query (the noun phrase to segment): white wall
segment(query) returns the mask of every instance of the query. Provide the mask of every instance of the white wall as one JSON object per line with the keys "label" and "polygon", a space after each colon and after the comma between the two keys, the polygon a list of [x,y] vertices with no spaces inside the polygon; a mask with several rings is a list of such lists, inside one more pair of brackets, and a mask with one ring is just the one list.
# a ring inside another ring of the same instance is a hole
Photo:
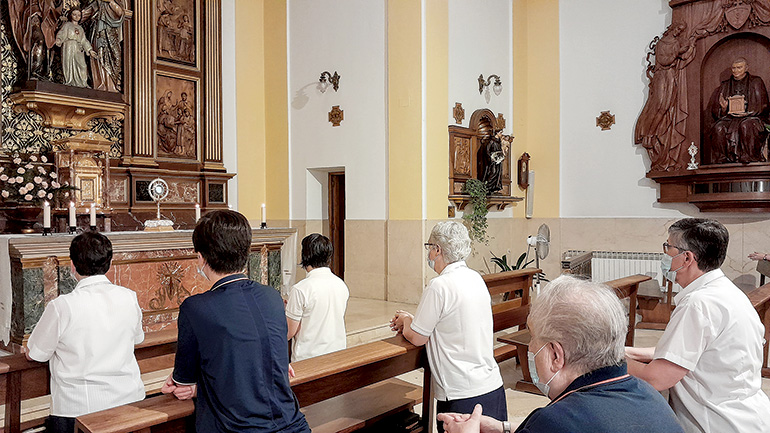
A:
{"label": "white wall", "polygon": [[[461,102],[465,112],[465,117],[460,126],[469,126],[470,118],[475,110],[487,108],[496,114],[502,113],[506,120],[505,134],[511,134],[513,97],[512,58],[512,0],[450,0],[448,11],[449,28],[448,91],[449,96],[447,125],[456,125],[453,113],[454,103]],[[478,86],[478,78],[481,73],[486,80],[490,74],[500,75],[502,83],[502,93],[496,96],[490,87],[479,95]],[[490,211],[489,218],[511,217],[513,213],[512,206],[503,211]],[[514,139],[512,155],[518,155]]]}
{"label": "white wall", "polygon": [[[645,149],[633,143],[633,128],[647,96],[646,55],[649,42],[663,31],[670,22],[671,11],[667,0],[624,1],[612,0],[561,0],[560,5],[560,69],[561,119],[560,205],[562,217],[680,217],[682,213],[697,214],[695,206],[683,204],[657,204],[658,184],[645,178],[650,164]],[[595,118],[606,109],[616,116],[616,124],[607,132],[595,126]]]}
{"label": "white wall", "polygon": [[[346,175],[346,219],[362,219],[383,220],[387,218],[387,185],[386,24],[385,1],[333,0],[288,0],[289,102],[290,219],[323,219],[327,217],[320,194],[321,186],[307,169],[322,170],[332,167],[343,167]],[[320,73],[327,70],[332,73],[336,71],[341,75],[339,91],[335,92],[331,87],[323,95],[317,88]],[[338,128],[328,122],[328,113],[335,104],[344,111],[344,119]]]}
{"label": "white wall", "polygon": [[[235,0],[222,0],[222,96],[222,116],[223,162],[228,173],[237,173],[236,95],[235,42]],[[238,209],[238,176],[234,176],[228,183],[228,203],[232,205],[233,209]]]}

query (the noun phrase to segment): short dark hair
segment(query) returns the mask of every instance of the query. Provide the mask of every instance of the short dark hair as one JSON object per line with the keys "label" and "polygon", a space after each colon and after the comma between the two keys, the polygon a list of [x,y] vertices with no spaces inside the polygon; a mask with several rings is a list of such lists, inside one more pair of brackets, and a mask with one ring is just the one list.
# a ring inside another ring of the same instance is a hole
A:
{"label": "short dark hair", "polygon": [[310,266],[314,268],[327,267],[330,265],[333,252],[333,246],[331,242],[327,237],[317,233],[306,236],[302,241],[301,264],[304,268]]}
{"label": "short dark hair", "polygon": [[108,237],[98,232],[92,231],[85,231],[74,238],[71,243],[69,249],[69,255],[77,273],[83,276],[101,275],[106,274],[110,267],[113,254],[112,244]]}
{"label": "short dark hair", "polygon": [[192,236],[194,250],[202,255],[209,267],[215,272],[221,274],[234,273],[243,271],[247,263],[251,244],[252,232],[249,222],[245,216],[235,211],[229,210],[218,210],[206,214],[198,221]]}
{"label": "short dark hair", "polygon": [[669,227],[668,233],[675,238],[676,246],[693,253],[700,270],[706,272],[719,268],[725,260],[729,239],[729,231],[718,221],[700,218],[686,218],[676,222]]}

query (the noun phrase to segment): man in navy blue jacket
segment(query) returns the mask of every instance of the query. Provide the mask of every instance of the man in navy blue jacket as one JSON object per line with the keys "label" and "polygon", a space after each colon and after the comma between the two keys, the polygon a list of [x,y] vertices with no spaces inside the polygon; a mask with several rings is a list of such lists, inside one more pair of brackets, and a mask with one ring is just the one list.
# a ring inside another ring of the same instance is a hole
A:
{"label": "man in navy blue jacket", "polygon": [[[529,345],[528,362],[533,381],[543,393],[552,400],[548,405],[532,412],[515,432],[537,432],[678,433],[683,431],[671,409],[661,395],[645,382],[627,374],[625,361],[624,342],[627,331],[627,319],[622,304],[609,287],[563,275],[555,280],[536,298],[527,321],[532,337]],[[477,409],[473,415],[447,414],[439,415],[449,433],[463,432],[508,433],[512,430],[509,424],[484,416]]]}
{"label": "man in navy blue jacket", "polygon": [[183,400],[196,396],[196,429],[200,432],[267,432],[310,433],[309,428],[289,384],[289,359],[286,339],[287,329],[283,302],[277,290],[249,280],[242,272],[246,266],[251,242],[251,229],[244,215],[233,211],[223,210],[209,213],[199,220],[193,234],[193,244],[198,257],[199,272],[214,283],[209,291],[189,297],[181,304],[178,322],[178,347],[173,372],[161,390]]}

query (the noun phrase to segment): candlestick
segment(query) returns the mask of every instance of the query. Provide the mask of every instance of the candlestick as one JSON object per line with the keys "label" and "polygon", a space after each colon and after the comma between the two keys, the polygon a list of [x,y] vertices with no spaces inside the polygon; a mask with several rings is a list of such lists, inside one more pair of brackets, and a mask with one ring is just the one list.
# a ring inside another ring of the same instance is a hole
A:
{"label": "candlestick", "polygon": [[265,203],[262,203],[261,206],[261,228],[266,228],[267,224],[266,223],[266,207]]}
{"label": "candlestick", "polygon": [[201,210],[200,205],[196,203],[195,206],[195,222],[197,223],[199,220],[201,216]]}
{"label": "candlestick", "polygon": [[51,214],[50,203],[47,201],[44,202],[43,211],[43,227],[46,228],[50,229],[51,227]]}
{"label": "candlestick", "polygon": [[90,225],[92,229],[96,229],[96,210],[95,203],[91,203],[90,210]]}
{"label": "candlestick", "polygon": [[70,202],[69,209],[69,230],[70,234],[75,232],[76,224],[76,213],[75,206],[74,202]]}

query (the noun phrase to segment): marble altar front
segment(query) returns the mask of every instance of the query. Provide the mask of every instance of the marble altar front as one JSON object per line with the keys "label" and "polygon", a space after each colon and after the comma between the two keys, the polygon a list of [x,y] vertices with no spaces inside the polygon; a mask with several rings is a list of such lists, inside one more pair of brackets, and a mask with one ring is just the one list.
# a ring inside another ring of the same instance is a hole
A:
{"label": "marble altar front", "polygon": [[[104,233],[111,239],[113,246],[113,261],[107,276],[113,283],[135,290],[142,311],[145,332],[155,331],[175,326],[179,306],[186,297],[207,290],[210,284],[197,273],[191,229],[171,232],[122,232]],[[6,349],[14,351],[25,341],[41,316],[47,302],[74,289],[76,282],[70,271],[69,248],[73,236],[63,234],[45,237],[38,235],[18,235],[0,236],[0,337]],[[291,285],[295,269],[293,261],[296,256],[296,229],[254,229],[250,256],[246,271],[249,278],[283,291]]]}

